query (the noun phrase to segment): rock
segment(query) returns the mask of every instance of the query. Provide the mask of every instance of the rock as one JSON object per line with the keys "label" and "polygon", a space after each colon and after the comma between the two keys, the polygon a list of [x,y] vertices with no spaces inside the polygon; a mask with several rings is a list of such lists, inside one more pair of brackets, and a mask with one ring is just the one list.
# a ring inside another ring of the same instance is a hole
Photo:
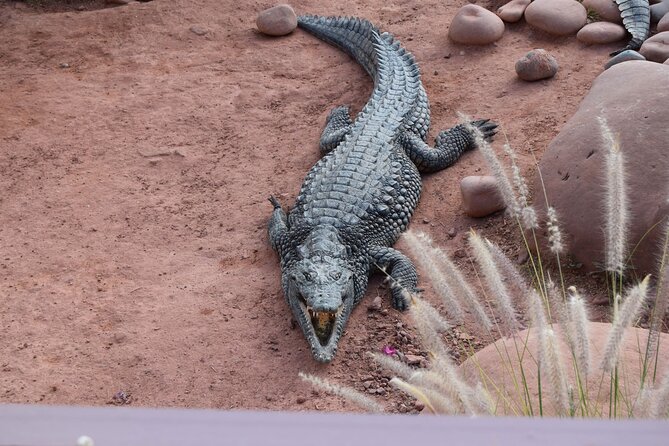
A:
{"label": "rock", "polygon": [[626,38],[627,32],[624,27],[618,24],[607,22],[595,22],[586,25],[579,30],[576,37],[580,41],[587,44],[603,44],[612,43]]}
{"label": "rock", "polygon": [[515,69],[519,78],[528,81],[534,81],[554,77],[559,68],[557,60],[544,49],[536,49],[529,52],[515,63]]}
{"label": "rock", "polygon": [[582,3],[586,10],[594,12],[599,20],[616,23],[622,23],[622,18],[617,5],[613,0],[583,0]]}
{"label": "rock", "polygon": [[522,18],[526,8],[531,2],[531,0],[511,0],[510,2],[504,5],[497,10],[497,15],[504,21],[509,23],[513,23],[517,22]]}
{"label": "rock", "polygon": [[657,23],[664,17],[669,13],[669,0],[663,0],[656,4],[650,6],[651,18],[651,23]]}
{"label": "rock", "polygon": [[496,178],[492,176],[469,176],[462,179],[460,187],[463,203],[464,212],[469,216],[474,217],[483,217],[503,209],[506,207],[499,191]]}
{"label": "rock", "polygon": [[297,27],[297,17],[292,7],[285,4],[280,4],[278,5],[263,11],[259,14],[256,20],[256,25],[259,31],[270,36],[281,36],[289,34]]}
{"label": "rock", "polygon": [[561,36],[570,35],[574,34],[586,24],[587,14],[585,7],[576,0],[535,0],[529,5],[525,11],[525,19],[531,25],[550,34]]}
{"label": "rock", "polygon": [[[635,250],[629,270],[638,278],[647,273],[655,273],[657,259],[660,253],[663,225],[657,225],[669,216],[666,186],[669,182],[669,153],[666,148],[669,140],[669,88],[669,66],[643,61],[630,61],[613,66],[598,76],[576,112],[567,122],[557,136],[549,145],[539,165],[546,193],[558,214],[565,244],[575,263],[582,263],[585,271],[600,271],[604,261],[604,238],[605,218],[604,213],[605,181],[604,141],[599,131],[598,116],[604,116],[613,132],[618,135],[625,162],[629,214],[628,247]],[[541,199],[534,202],[538,215],[545,215],[545,202]],[[538,175],[534,178],[534,191],[542,191],[542,183]]]}
{"label": "rock", "polygon": [[[498,391],[490,391],[497,411],[495,416],[512,415],[513,409],[523,406],[523,393],[518,391],[514,379],[522,373],[527,381],[526,387],[530,392],[531,403],[534,408],[539,406],[537,367],[539,340],[535,330],[529,329],[517,333],[515,337],[504,338],[484,348],[462,363],[460,369],[467,383],[473,384],[481,380],[481,371],[487,374],[486,382],[495,384],[488,387],[504,389],[508,399],[504,401]],[[611,324],[590,322],[588,326],[589,349],[591,357],[590,372],[586,387],[589,391],[589,407],[603,409],[602,417],[608,417],[609,397],[609,375],[603,374],[599,367],[601,363]],[[648,330],[637,328],[628,328],[624,334],[619,357],[619,387],[631,401],[635,400],[640,387],[641,367],[648,337]],[[562,335],[560,325],[555,325],[559,356],[568,384],[577,390],[572,355]],[[661,332],[659,341],[660,353],[658,357],[658,383],[669,371],[669,335]],[[510,361],[505,355],[502,359],[500,352],[514,351],[519,344],[527,353],[520,362],[515,355]],[[552,416],[556,413],[553,405],[544,401],[544,416]],[[548,393],[544,384],[545,376],[543,372],[541,375],[544,398]]]}
{"label": "rock", "polygon": [[484,45],[492,43],[500,39],[505,29],[503,21],[493,13],[478,5],[468,4],[459,9],[451,23],[449,30],[449,38],[455,42],[463,44],[476,45]]}
{"label": "rock", "polygon": [[645,61],[646,60],[644,56],[633,50],[625,50],[610,59],[605,65],[605,69],[607,69],[614,65],[618,64],[622,62],[633,60],[641,60]]}
{"label": "rock", "polygon": [[648,38],[642,45],[639,51],[647,60],[662,63],[669,59],[669,31],[665,31]]}
{"label": "rock", "polygon": [[408,355],[405,355],[406,361],[408,365],[420,365],[424,358],[422,356],[410,354],[406,354]]}
{"label": "rock", "polygon": [[659,33],[667,31],[669,31],[669,14],[665,14],[663,18],[658,22],[656,31]]}
{"label": "rock", "polygon": [[199,36],[203,36],[203,35],[207,34],[208,30],[202,27],[197,25],[194,25],[189,28],[191,32]]}
{"label": "rock", "polygon": [[368,306],[368,311],[377,311],[381,310],[382,306],[382,297],[379,295],[377,295]]}

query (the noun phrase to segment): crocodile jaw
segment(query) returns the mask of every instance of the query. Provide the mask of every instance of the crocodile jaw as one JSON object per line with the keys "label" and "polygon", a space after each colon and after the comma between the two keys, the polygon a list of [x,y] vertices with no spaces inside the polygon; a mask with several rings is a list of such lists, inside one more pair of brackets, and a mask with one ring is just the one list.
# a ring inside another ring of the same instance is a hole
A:
{"label": "crocodile jaw", "polygon": [[334,311],[318,311],[307,304],[308,300],[295,287],[291,286],[288,294],[288,300],[292,311],[310,346],[314,359],[320,362],[327,363],[332,361],[337,350],[338,344],[354,305],[353,282],[351,281],[342,296],[342,304]]}

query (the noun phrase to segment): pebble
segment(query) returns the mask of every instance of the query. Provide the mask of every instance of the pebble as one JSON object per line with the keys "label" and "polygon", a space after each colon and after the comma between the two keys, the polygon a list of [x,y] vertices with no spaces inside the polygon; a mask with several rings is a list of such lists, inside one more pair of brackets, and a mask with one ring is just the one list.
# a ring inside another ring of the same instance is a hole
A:
{"label": "pebble", "polygon": [[296,402],[298,404],[303,404],[308,400],[304,397],[297,397]]}
{"label": "pebble", "polygon": [[421,356],[411,354],[407,354],[406,356],[405,354],[406,361],[408,365],[419,365],[425,359]]}
{"label": "pebble", "polygon": [[616,3],[612,0],[583,0],[582,5],[588,10],[594,12],[599,20],[616,23],[622,23],[622,18]]}
{"label": "pebble", "polygon": [[584,6],[576,0],[535,0],[525,9],[525,18],[528,23],[534,27],[553,35],[564,36],[574,34],[586,24],[587,18],[587,12]]}
{"label": "pebble", "polygon": [[607,69],[614,65],[627,61],[634,60],[646,60],[646,58],[642,55],[636,51],[632,50],[626,50],[613,57],[606,63],[604,68]]}
{"label": "pebble", "polygon": [[267,35],[274,36],[282,36],[291,33],[297,26],[297,17],[292,7],[285,4],[280,4],[278,5],[263,11],[259,14],[256,20],[256,25],[259,31]]}
{"label": "pebble", "polygon": [[70,65],[67,63],[60,63],[59,66],[59,68],[66,69],[66,68],[70,68]]}
{"label": "pebble", "polygon": [[593,22],[585,26],[580,30],[578,32],[576,37],[580,41],[587,44],[604,44],[616,42],[624,39],[627,34],[627,32],[624,27],[616,23],[604,22]]}
{"label": "pebble", "polygon": [[457,230],[454,228],[450,228],[447,234],[450,238],[454,238],[457,234]]}
{"label": "pebble", "polygon": [[504,22],[513,23],[518,22],[522,18],[525,11],[527,7],[531,2],[531,0],[511,0],[510,2],[502,6],[497,10],[497,14]]}
{"label": "pebble", "polygon": [[543,49],[536,49],[529,52],[515,63],[515,69],[519,78],[528,81],[534,81],[554,77],[559,68],[557,60],[549,53]]}
{"label": "pebble", "polygon": [[657,27],[656,29],[658,33],[662,32],[669,31],[669,14],[665,14],[663,18],[658,22]]}
{"label": "pebble", "polygon": [[478,5],[468,4],[459,9],[453,19],[449,28],[449,38],[455,42],[463,44],[476,45],[486,45],[494,42],[498,40],[502,37],[505,27],[503,21],[493,13]]}
{"label": "pebble", "polygon": [[669,31],[665,31],[651,37],[644,42],[639,51],[647,60],[663,63],[669,58]]}
{"label": "pebble", "polygon": [[368,306],[368,311],[377,311],[381,310],[382,306],[382,297],[379,295],[377,295]]}
{"label": "pebble", "polygon": [[483,217],[505,208],[505,205],[498,189],[496,177],[490,176],[468,176],[461,180],[460,187],[464,211],[466,215],[473,217]]}
{"label": "pebble", "polygon": [[190,27],[190,31],[195,34],[199,36],[202,36],[208,33],[208,30],[202,27],[197,25],[194,25]]}

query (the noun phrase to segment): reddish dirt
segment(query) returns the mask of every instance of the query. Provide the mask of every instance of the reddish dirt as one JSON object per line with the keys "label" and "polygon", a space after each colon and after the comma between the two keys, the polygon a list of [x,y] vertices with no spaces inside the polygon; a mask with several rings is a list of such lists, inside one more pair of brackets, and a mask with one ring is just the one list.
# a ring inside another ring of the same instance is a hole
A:
{"label": "reddish dirt", "polygon": [[[59,9],[40,2],[0,4],[0,240],[0,402],[103,405],[108,403],[159,406],[310,410],[354,410],[349,403],[313,391],[296,377],[299,371],[313,372],[368,392],[397,412],[415,411],[412,402],[388,390],[387,381],[363,355],[391,343],[405,353],[422,354],[406,316],[391,309],[379,279],[372,282],[367,295],[384,294],[383,312],[368,312],[369,297],[355,310],[335,361],[330,365],[314,364],[300,330],[294,328],[279,285],[280,269],[266,236],[270,193],[290,205],[306,172],[318,158],[317,142],[327,112],[335,105],[348,103],[360,111],[371,90],[371,82],[350,58],[300,30],[281,38],[268,38],[255,31],[255,15],[272,3],[223,0],[156,1],[102,9],[102,1],[80,1]],[[395,34],[418,59],[432,107],[433,132],[454,125],[456,111],[497,120],[518,152],[529,176],[538,157],[575,109],[615,46],[587,47],[572,38],[551,38],[522,24],[510,25],[501,41],[483,48],[458,46],[447,40],[448,23],[464,1],[398,1],[338,2],[333,7],[306,0],[292,4],[299,13],[364,16]],[[515,226],[501,215],[484,220],[464,217],[457,187],[462,176],[486,173],[482,157],[474,151],[446,171],[425,177],[423,197],[412,227],[427,232],[450,253],[461,253],[470,226],[499,241],[514,258],[520,252]],[[533,83],[517,81],[513,63],[531,48],[545,48],[557,57],[561,68],[555,79]]]}

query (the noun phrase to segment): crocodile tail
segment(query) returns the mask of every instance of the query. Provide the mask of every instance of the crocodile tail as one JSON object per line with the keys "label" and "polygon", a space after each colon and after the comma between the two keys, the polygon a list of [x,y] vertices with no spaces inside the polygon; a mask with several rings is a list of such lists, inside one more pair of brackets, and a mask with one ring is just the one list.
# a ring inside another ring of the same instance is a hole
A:
{"label": "crocodile tail", "polygon": [[623,20],[623,25],[632,37],[626,49],[631,49],[638,50],[643,42],[646,40],[650,32],[650,8],[648,0],[614,0],[617,4]]}
{"label": "crocodile tail", "polygon": [[298,16],[298,26],[326,42],[344,51],[354,58],[368,73],[372,78],[376,78],[377,66],[377,54],[375,48],[375,43],[379,30],[367,20],[353,17],[325,17],[309,15]]}

